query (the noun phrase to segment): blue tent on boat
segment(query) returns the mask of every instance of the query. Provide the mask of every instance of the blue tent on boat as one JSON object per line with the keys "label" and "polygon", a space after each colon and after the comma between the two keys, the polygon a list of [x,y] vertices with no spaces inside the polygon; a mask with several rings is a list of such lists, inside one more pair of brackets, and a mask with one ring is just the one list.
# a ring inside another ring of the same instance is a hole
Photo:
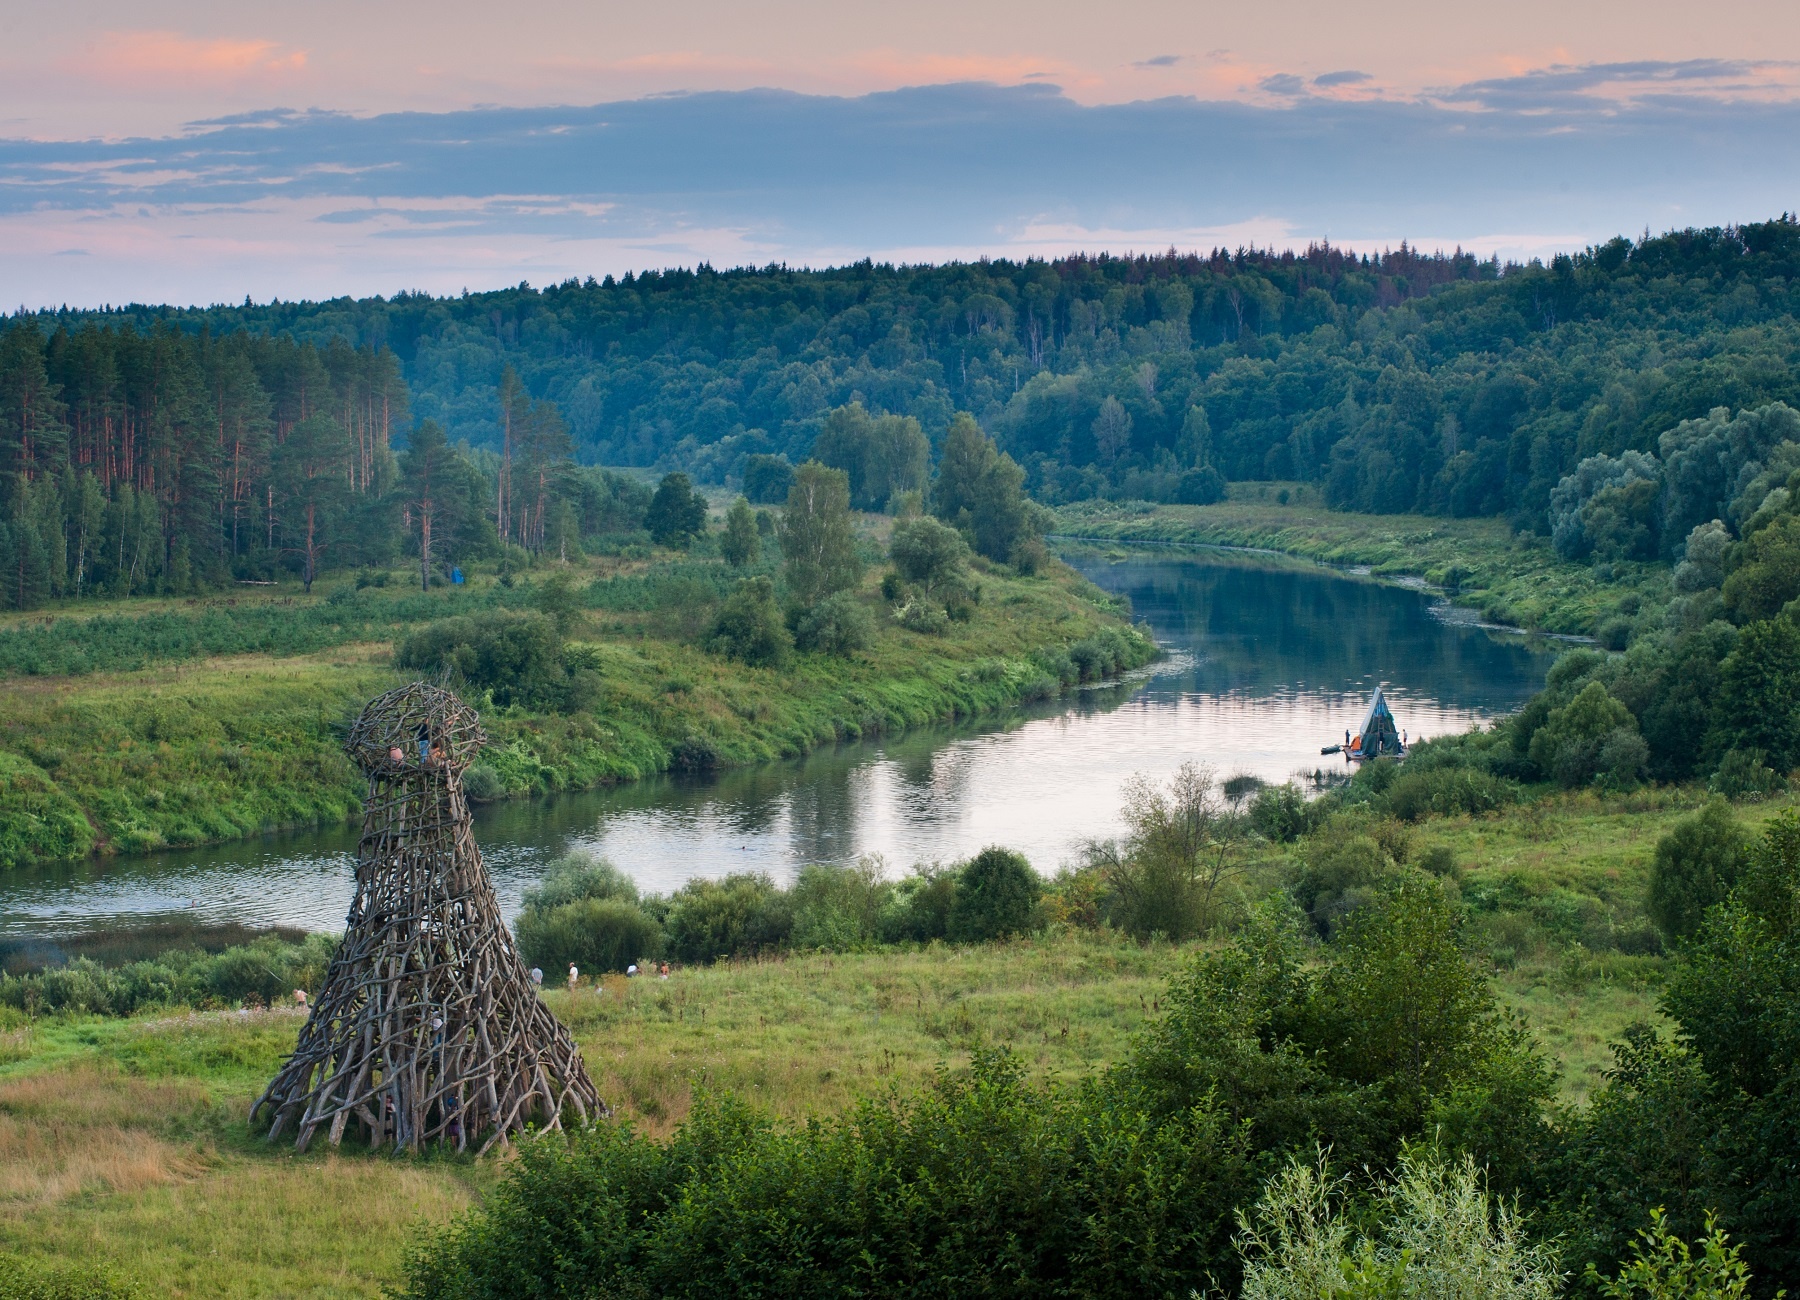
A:
{"label": "blue tent on boat", "polygon": [[1404,752],[1399,731],[1382,689],[1378,686],[1371,701],[1366,715],[1350,748],[1350,757],[1368,759],[1384,756],[1400,757]]}

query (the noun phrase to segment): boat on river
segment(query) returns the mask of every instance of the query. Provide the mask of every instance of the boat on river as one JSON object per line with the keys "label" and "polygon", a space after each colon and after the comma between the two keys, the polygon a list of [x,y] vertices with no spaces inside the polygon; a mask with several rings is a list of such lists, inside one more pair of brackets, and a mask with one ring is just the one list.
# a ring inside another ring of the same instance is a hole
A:
{"label": "boat on river", "polygon": [[1321,754],[1343,753],[1347,762],[1361,762],[1380,757],[1389,757],[1397,760],[1405,757],[1407,749],[1403,735],[1398,729],[1393,714],[1379,685],[1375,691],[1361,726],[1355,734],[1347,733],[1345,743],[1322,747]]}

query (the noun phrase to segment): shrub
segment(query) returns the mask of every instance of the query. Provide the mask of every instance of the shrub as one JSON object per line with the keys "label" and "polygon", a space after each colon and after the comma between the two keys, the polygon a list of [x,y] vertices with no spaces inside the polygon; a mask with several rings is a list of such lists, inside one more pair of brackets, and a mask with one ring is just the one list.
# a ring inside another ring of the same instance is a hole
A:
{"label": "shrub", "polygon": [[765,875],[736,874],[718,880],[692,879],[670,898],[664,923],[667,952],[684,962],[697,963],[733,956],[749,956],[785,945],[793,929],[792,901]]}
{"label": "shrub", "polygon": [[1014,545],[1009,556],[1009,561],[1017,575],[1024,577],[1036,576],[1051,564],[1052,556],[1042,541],[1035,537],[1028,537]]}
{"label": "shrub", "polygon": [[1707,1213],[1700,1257],[1695,1258],[1689,1244],[1670,1230],[1665,1212],[1660,1207],[1652,1211],[1650,1227],[1642,1231],[1632,1259],[1616,1278],[1603,1278],[1591,1262],[1587,1265],[1586,1282],[1608,1300],[1677,1300],[1747,1300],[1751,1293],[1751,1273],[1742,1258],[1742,1246],[1730,1243],[1728,1235],[1717,1226],[1716,1214]]}
{"label": "shrub", "polygon": [[1103,1087],[1058,1092],[1026,1083],[1021,1066],[1005,1053],[980,1053],[967,1075],[943,1072],[933,1087],[915,1096],[871,1098],[846,1115],[793,1128],[760,1122],[733,1103],[702,1098],[667,1147],[614,1127],[523,1145],[519,1156],[481,1206],[448,1230],[432,1231],[409,1256],[406,1295],[416,1300],[484,1300],[518,1296],[659,1296],[663,1297],[901,1295],[1177,1295],[1230,1271],[1229,1209],[1250,1185],[1240,1137],[1205,1108],[1158,1120]]}
{"label": "shrub", "polygon": [[877,938],[882,911],[893,889],[883,878],[883,864],[879,858],[864,858],[852,866],[810,865],[802,869],[791,892],[793,915],[792,943],[797,947],[849,951],[866,945]]}
{"label": "shrub", "polygon": [[1123,818],[1128,832],[1122,844],[1092,844],[1088,850],[1090,865],[1100,870],[1107,884],[1109,919],[1136,938],[1160,936],[1180,942],[1204,932],[1217,920],[1224,880],[1230,875],[1228,842],[1236,832],[1218,798],[1211,769],[1185,762],[1163,788],[1138,773],[1126,782]]}
{"label": "shrub", "polygon": [[1166,1114],[1206,1101],[1245,1127],[1254,1150],[1263,1153],[1307,1151],[1322,1143],[1348,1168],[1389,1165],[1406,1142],[1433,1130],[1453,1130],[1453,1144],[1499,1172],[1542,1165],[1543,1109],[1554,1092],[1554,1080],[1526,1038],[1511,1032],[1486,980],[1471,970],[1457,940],[1457,913],[1437,881],[1417,876],[1365,907],[1349,940],[1320,949],[1305,938],[1302,916],[1275,899],[1256,906],[1229,949],[1197,956],[1164,996],[1164,1018],[1152,1023],[1119,1072],[1131,1080],[1144,1105]]}
{"label": "shrub", "polygon": [[495,703],[567,713],[588,708],[597,693],[599,682],[584,656],[566,649],[552,619],[544,614],[492,611],[442,620],[419,630],[399,644],[394,665],[426,672],[450,670],[475,689],[488,691]]}
{"label": "shrub", "polygon": [[1448,816],[1462,814],[1474,815],[1493,811],[1518,799],[1519,790],[1516,784],[1477,769],[1440,767],[1425,771],[1403,771],[1396,776],[1385,795],[1388,809],[1401,821],[1416,822],[1428,815]]}
{"label": "shrub", "polygon": [[1226,494],[1226,485],[1222,475],[1211,464],[1186,471],[1180,477],[1176,491],[1176,501],[1183,504],[1205,505],[1215,503],[1224,499]]}
{"label": "shrub", "polygon": [[1023,855],[994,845],[981,851],[960,871],[947,922],[947,936],[958,942],[977,942],[1007,937],[1033,930],[1042,882]]}
{"label": "shrub", "polygon": [[797,621],[794,637],[795,643],[801,650],[844,656],[867,648],[874,636],[874,618],[853,592],[844,591],[827,596],[801,615]]}
{"label": "shrub", "polygon": [[1239,1248],[1244,1255],[1243,1300],[1441,1300],[1446,1297],[1480,1297],[1484,1300],[1556,1300],[1563,1280],[1553,1248],[1529,1241],[1519,1209],[1488,1193],[1482,1174],[1470,1160],[1447,1166],[1420,1152],[1403,1155],[1394,1179],[1379,1190],[1369,1211],[1357,1217],[1346,1205],[1352,1189],[1346,1180],[1332,1178],[1322,1153],[1315,1162],[1293,1158],[1270,1182],[1253,1212],[1240,1216]]}
{"label": "shrub", "polygon": [[940,635],[949,628],[950,618],[944,607],[931,601],[921,598],[910,601],[899,613],[899,622],[906,630],[929,635]]}
{"label": "shrub", "polygon": [[1627,787],[1640,780],[1648,754],[1638,733],[1636,720],[1624,704],[1613,698],[1602,683],[1590,680],[1568,705],[1550,711],[1542,727],[1530,738],[1529,756],[1539,769],[1565,786],[1579,786],[1601,779],[1617,787]]}
{"label": "shrub", "polygon": [[1253,830],[1265,839],[1275,843],[1289,843],[1299,838],[1310,830],[1315,820],[1313,807],[1295,785],[1288,783],[1277,786],[1267,784],[1257,792],[1250,805],[1248,815]]}
{"label": "shrub", "polygon": [[721,607],[708,647],[712,652],[740,660],[751,665],[775,667],[785,662],[793,644],[775,597],[774,588],[770,578],[759,576],[745,580]]}
{"label": "shrub", "polygon": [[525,891],[522,900],[523,909],[552,909],[574,901],[589,899],[619,900],[635,904],[640,900],[636,884],[608,860],[583,853],[571,852],[560,857],[547,868],[538,885]]}
{"label": "shrub", "polygon": [[1767,765],[1767,753],[1760,749],[1743,749],[1733,748],[1725,753],[1708,784],[1711,791],[1729,798],[1761,798],[1783,788],[1786,784],[1784,777]]}
{"label": "shrub", "polygon": [[1714,797],[1695,815],[1680,821],[1658,841],[1651,870],[1647,901],[1648,911],[1666,939],[1673,942],[1694,934],[1706,909],[1723,901],[1738,878],[1748,840],[1724,798]]}
{"label": "shrub", "polygon": [[492,767],[482,763],[475,763],[466,771],[462,783],[465,796],[471,803],[484,803],[497,801],[505,797],[506,791],[502,779]]}
{"label": "shrub", "polygon": [[1408,855],[1409,841],[1396,824],[1358,811],[1337,813],[1313,832],[1301,846],[1299,870],[1290,886],[1291,895],[1311,919],[1320,936],[1329,937],[1351,912],[1377,896],[1383,887],[1397,877]]}
{"label": "shrub", "polygon": [[896,884],[889,896],[878,923],[880,938],[885,942],[924,942],[947,938],[950,912],[954,904],[958,882],[958,870],[931,864],[916,865],[910,876]]}
{"label": "shrub", "polygon": [[672,747],[670,754],[670,767],[677,771],[691,773],[711,772],[719,766],[720,756],[717,746],[711,738],[700,732],[690,732]]}
{"label": "shrub", "polygon": [[655,921],[643,913],[635,903],[615,898],[583,898],[550,908],[528,908],[520,913],[514,926],[521,954],[527,961],[549,969],[573,963],[590,971],[622,971],[629,965],[659,954],[662,935]]}
{"label": "shrub", "polygon": [[84,956],[37,973],[20,976],[0,975],[0,1004],[33,1013],[65,1011],[101,1015],[129,1015],[145,1008],[182,1005],[204,1007],[250,1000],[271,1003],[288,999],[294,989],[319,990],[337,943],[325,935],[313,935],[295,944],[271,936],[210,955],[194,949],[177,949],[151,959],[109,968]]}

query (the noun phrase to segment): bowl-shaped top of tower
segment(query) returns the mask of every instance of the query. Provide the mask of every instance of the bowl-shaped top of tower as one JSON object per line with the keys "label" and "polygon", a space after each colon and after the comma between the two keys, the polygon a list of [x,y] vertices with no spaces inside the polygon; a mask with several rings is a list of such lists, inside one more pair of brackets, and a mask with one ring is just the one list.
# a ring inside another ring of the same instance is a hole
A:
{"label": "bowl-shaped top of tower", "polygon": [[387,692],[370,702],[352,725],[345,747],[350,757],[368,774],[396,775],[409,770],[460,772],[468,767],[487,740],[476,711],[447,689],[420,680]]}

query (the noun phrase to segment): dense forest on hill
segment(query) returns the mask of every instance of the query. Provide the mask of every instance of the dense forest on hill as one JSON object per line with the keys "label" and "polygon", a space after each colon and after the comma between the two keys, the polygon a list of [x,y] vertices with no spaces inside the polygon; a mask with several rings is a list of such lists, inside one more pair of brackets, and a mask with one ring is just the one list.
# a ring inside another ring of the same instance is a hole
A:
{"label": "dense forest on hill", "polygon": [[37,316],[42,333],[84,324],[283,334],[305,343],[391,349],[412,389],[414,411],[477,447],[502,447],[501,380],[510,365],[531,397],[556,403],[582,462],[677,467],[711,482],[729,479],[749,452],[804,458],[829,410],[859,400],[872,412],[914,416],[936,444],[958,410],[971,411],[1027,471],[1030,490],[1049,503],[1102,495],[1179,499],[1182,473],[1209,464],[1227,479],[1316,479],[1340,508],[1504,516],[1547,531],[1552,490],[1588,455],[1655,451],[1659,436],[1682,420],[1799,397],[1800,223],[1776,221],[1609,242],[1543,267],[1399,250],[1360,256],[1336,248],[900,267],[866,263],[826,270],[696,268],[434,299],[426,295],[185,310],[139,307]]}
{"label": "dense forest on hill", "polygon": [[[559,550],[605,526],[636,527],[645,504],[628,481],[578,464],[655,465],[778,500],[788,466],[815,455],[848,471],[861,507],[920,489],[959,412],[969,412],[1024,472],[1024,487],[1047,504],[1098,497],[1214,501],[1228,479],[1310,479],[1338,509],[1497,517],[1554,536],[1571,559],[1679,558],[1690,531],[1716,517],[1736,530],[1791,470],[1784,402],[1800,402],[1800,223],[1788,216],[1760,224],[1616,240],[1542,267],[1401,250],[1363,257],[1336,248],[925,266],[670,271],[477,294],[182,309],[138,307],[17,317],[0,344],[3,603],[24,608],[55,594],[164,592],[383,559],[422,539],[422,519],[441,510],[439,558],[515,545]],[[414,423],[434,450],[401,463],[389,450],[417,440]]]}

